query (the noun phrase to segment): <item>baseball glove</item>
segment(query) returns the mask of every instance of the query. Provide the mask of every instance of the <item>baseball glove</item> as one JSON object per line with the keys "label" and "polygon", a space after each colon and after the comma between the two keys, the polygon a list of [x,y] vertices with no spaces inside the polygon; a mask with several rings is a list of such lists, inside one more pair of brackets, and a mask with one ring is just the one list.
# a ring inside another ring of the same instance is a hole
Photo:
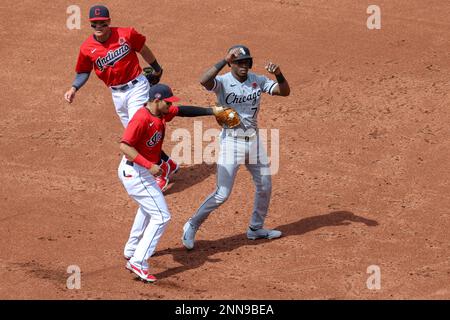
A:
{"label": "baseball glove", "polygon": [[163,73],[163,69],[161,67],[161,71],[158,75],[155,71],[152,66],[148,66],[148,67],[143,68],[143,75],[147,78],[148,82],[152,85],[159,83]]}
{"label": "baseball glove", "polygon": [[218,106],[213,107],[215,117],[217,122],[220,126],[229,128],[233,128],[239,125],[240,123],[240,119],[238,114],[233,108]]}

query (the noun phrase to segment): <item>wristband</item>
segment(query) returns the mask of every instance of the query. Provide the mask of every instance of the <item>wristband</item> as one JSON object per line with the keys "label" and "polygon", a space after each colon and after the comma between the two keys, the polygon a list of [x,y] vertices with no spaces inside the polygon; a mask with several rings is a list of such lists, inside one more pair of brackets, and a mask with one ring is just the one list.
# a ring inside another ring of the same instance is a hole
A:
{"label": "wristband", "polygon": [[224,68],[224,67],[227,63],[225,59],[224,59],[220,61],[214,65],[216,69],[220,71],[220,70]]}
{"label": "wristband", "polygon": [[140,154],[138,154],[133,161],[139,165],[148,169],[152,166],[152,163],[146,159]]}
{"label": "wristband", "polygon": [[277,82],[280,84],[284,83],[286,80],[281,72],[279,73],[281,74],[276,75]]}
{"label": "wristband", "polygon": [[161,71],[161,67],[155,58],[155,61],[150,64],[153,69],[154,69],[156,73],[159,73]]}

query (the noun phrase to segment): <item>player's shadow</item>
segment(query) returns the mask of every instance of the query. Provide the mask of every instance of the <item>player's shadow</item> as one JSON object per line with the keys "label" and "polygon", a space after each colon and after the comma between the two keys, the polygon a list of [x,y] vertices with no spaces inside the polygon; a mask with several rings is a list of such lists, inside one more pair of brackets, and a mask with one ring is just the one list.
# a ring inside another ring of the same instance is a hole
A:
{"label": "player's shadow", "polygon": [[201,182],[206,179],[211,175],[214,175],[216,172],[216,164],[212,164],[200,163],[202,164],[197,164],[187,167],[180,167],[179,171],[171,176],[169,186],[167,190],[164,194],[168,195],[180,192],[196,184]]}
{"label": "player's shadow", "polygon": [[[217,253],[233,251],[243,246],[257,245],[269,241],[278,241],[276,240],[257,240],[253,241],[247,239],[245,233],[241,234],[235,235],[215,240],[200,240],[195,242],[195,249],[191,251],[187,251],[184,247],[174,248],[169,248],[165,250],[156,252],[153,257],[169,254],[173,256],[174,260],[181,265],[154,275],[160,279],[173,276],[188,270],[199,268],[206,262],[220,262],[221,259],[210,258]],[[369,227],[373,227],[378,225],[377,221],[358,216],[351,212],[347,211],[336,211],[326,214],[304,218],[298,221],[276,227],[276,229],[282,231],[283,237],[298,236],[321,228],[333,226],[345,226],[354,223],[362,223]]]}

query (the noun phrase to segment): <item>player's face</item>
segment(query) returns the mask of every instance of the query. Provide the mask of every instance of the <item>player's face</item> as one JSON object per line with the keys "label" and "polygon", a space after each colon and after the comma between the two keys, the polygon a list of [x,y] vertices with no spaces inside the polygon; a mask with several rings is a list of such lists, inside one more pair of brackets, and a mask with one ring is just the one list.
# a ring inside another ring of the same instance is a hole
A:
{"label": "player's face", "polygon": [[158,102],[158,110],[163,114],[167,114],[169,112],[169,108],[172,104],[172,102],[168,102],[163,100]]}
{"label": "player's face", "polygon": [[246,77],[250,68],[251,60],[249,59],[245,59],[243,60],[239,60],[231,63],[231,67],[233,72],[240,77]]}
{"label": "player's face", "polygon": [[109,30],[110,20],[105,20],[101,21],[92,21],[91,23],[91,27],[93,28],[95,36],[100,37],[106,35]]}

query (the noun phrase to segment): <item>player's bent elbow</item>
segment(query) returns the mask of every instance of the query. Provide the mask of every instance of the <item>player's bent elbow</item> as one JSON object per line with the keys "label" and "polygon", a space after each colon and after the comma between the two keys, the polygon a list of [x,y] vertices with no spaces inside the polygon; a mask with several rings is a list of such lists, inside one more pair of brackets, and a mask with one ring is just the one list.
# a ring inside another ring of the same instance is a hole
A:
{"label": "player's bent elbow", "polygon": [[284,96],[286,97],[290,95],[290,89],[288,89],[285,94]]}
{"label": "player's bent elbow", "polygon": [[206,80],[205,81],[202,77],[202,79],[200,79],[200,83],[206,90],[211,91],[214,85],[214,81]]}
{"label": "player's bent elbow", "polygon": [[120,147],[119,147],[121,152],[124,153],[126,153],[127,149],[128,151],[129,146],[126,144],[122,142],[120,143]]}

